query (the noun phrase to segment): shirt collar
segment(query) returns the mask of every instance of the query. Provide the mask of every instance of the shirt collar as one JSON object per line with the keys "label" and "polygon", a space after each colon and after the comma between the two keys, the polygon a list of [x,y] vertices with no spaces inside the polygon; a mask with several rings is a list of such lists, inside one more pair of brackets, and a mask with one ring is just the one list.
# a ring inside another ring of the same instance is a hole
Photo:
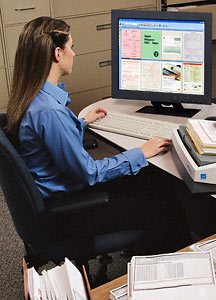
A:
{"label": "shirt collar", "polygon": [[48,81],[46,81],[42,87],[42,90],[47,93],[51,95],[56,101],[65,106],[66,104],[67,106],[70,102],[69,95],[67,91],[66,93],[65,87],[66,86],[62,83],[57,84],[59,85],[54,85]]}

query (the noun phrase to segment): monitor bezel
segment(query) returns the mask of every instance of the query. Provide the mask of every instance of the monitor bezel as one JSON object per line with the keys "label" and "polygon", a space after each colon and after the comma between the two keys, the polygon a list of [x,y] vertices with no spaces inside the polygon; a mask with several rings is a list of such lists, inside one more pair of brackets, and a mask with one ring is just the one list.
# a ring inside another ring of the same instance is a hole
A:
{"label": "monitor bezel", "polygon": [[[208,104],[210,105],[212,101],[212,50],[212,17],[211,13],[186,12],[156,11],[132,10],[111,10],[111,29],[112,61],[112,98],[136,100],[143,100],[155,102],[170,103],[181,103]],[[205,22],[205,48],[204,59],[205,63],[204,70],[204,75],[205,79],[204,84],[204,95],[162,92],[123,90],[119,88],[119,19],[123,18],[130,19],[143,19],[170,20],[203,21]]]}

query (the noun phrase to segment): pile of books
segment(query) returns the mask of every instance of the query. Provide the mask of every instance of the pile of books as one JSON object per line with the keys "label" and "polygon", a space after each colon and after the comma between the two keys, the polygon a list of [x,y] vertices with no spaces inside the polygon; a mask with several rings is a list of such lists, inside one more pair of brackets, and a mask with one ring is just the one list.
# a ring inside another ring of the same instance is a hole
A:
{"label": "pile of books", "polygon": [[216,123],[215,121],[196,119],[188,119],[188,120],[186,124],[186,129],[188,134],[193,142],[198,153],[202,155],[216,155]]}
{"label": "pile of books", "polygon": [[216,287],[215,276],[212,258],[210,252],[180,252],[176,253],[148,256],[133,256],[128,265],[128,279],[127,286],[122,286],[114,290],[110,291],[110,299],[115,300],[178,300],[193,299],[200,300],[206,299],[211,300],[216,299]]}

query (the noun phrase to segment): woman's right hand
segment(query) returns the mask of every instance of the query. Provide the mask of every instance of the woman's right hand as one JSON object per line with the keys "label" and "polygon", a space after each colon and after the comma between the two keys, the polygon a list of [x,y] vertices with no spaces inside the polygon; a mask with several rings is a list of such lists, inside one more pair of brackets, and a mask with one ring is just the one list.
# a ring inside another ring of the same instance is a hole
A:
{"label": "woman's right hand", "polygon": [[95,108],[88,112],[84,118],[86,120],[87,124],[89,124],[97,120],[98,119],[103,118],[107,115],[107,111],[104,109],[100,107],[96,107],[98,108]]}
{"label": "woman's right hand", "polygon": [[171,144],[172,143],[170,139],[165,138],[161,137],[154,137],[140,147],[146,158],[149,158],[161,153],[163,153],[169,151]]}

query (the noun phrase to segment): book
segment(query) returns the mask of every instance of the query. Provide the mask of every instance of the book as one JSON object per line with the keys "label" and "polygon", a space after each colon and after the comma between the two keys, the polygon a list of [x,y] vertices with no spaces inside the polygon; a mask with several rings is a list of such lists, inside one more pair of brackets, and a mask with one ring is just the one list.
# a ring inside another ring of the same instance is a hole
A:
{"label": "book", "polygon": [[210,147],[205,147],[201,145],[199,140],[194,136],[188,128],[186,128],[186,131],[188,135],[193,143],[195,147],[197,152],[201,155],[208,155],[208,156],[212,155],[216,155],[216,148]]}
{"label": "book", "polygon": [[204,154],[206,155],[201,155],[198,151],[188,133],[185,125],[179,125],[179,127],[178,131],[181,138],[187,150],[195,162],[198,166],[202,166],[207,165],[212,163],[216,163],[216,156],[214,155],[210,155]]}
{"label": "book", "polygon": [[68,300],[76,300],[80,299],[85,300],[91,300],[91,293],[90,288],[85,270],[83,267],[84,278],[81,273],[69,259],[65,258],[64,262],[61,266],[57,266],[49,270],[43,270],[40,276],[34,268],[34,267],[27,269],[25,262],[23,262],[24,278],[25,299],[36,300],[51,300],[55,299]]}
{"label": "book", "polygon": [[216,122],[214,121],[195,119],[188,119],[186,126],[188,134],[193,142],[198,152],[198,153],[206,155],[216,155]]}

